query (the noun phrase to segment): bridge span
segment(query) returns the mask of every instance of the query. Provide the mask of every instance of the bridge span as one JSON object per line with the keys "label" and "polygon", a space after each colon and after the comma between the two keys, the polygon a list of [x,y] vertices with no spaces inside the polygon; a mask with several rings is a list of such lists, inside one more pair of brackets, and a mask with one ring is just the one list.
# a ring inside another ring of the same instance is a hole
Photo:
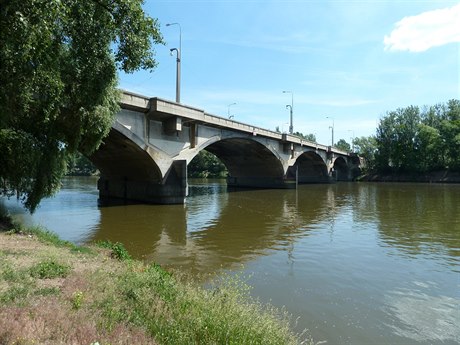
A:
{"label": "bridge span", "polygon": [[229,174],[227,181],[228,186],[235,187],[264,188],[294,188],[297,183],[323,183],[352,180],[359,172],[359,158],[352,154],[330,147],[307,141],[294,135],[272,131],[207,113],[203,110],[155,97],[152,98],[123,91],[120,104],[121,108],[108,136],[98,150],[89,158],[97,166],[101,174],[98,184],[100,199],[120,198],[126,200],[163,204],[184,203],[188,192],[187,183],[187,164],[202,150],[206,150],[216,155],[227,167]]}

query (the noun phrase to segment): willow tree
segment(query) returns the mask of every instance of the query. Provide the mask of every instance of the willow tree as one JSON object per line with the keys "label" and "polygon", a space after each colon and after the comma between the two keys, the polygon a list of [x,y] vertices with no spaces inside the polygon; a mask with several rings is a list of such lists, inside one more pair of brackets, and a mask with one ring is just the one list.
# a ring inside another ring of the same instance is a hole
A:
{"label": "willow tree", "polygon": [[128,73],[141,69],[153,70],[156,66],[154,45],[163,43],[157,20],[148,16],[142,9],[143,0],[1,0],[0,17],[0,194],[20,197],[28,209],[33,212],[42,198],[50,196],[59,188],[61,177],[65,174],[66,160],[78,151],[88,156],[96,149],[107,134],[118,108],[117,71],[121,70]]}

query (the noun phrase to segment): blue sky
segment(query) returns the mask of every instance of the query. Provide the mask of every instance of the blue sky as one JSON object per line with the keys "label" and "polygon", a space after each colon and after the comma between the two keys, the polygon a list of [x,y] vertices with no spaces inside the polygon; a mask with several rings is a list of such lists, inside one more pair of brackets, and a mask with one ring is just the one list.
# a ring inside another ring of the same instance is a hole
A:
{"label": "blue sky", "polygon": [[166,45],[156,47],[158,66],[153,73],[143,71],[130,75],[120,74],[120,88],[148,96],[175,100],[176,60],[168,50],[179,46],[179,26],[165,26],[174,22],[180,23],[182,34],[181,103],[203,109],[207,112],[225,117],[230,113],[238,121],[273,130],[278,126],[281,130],[288,131],[289,113],[286,105],[291,103],[291,95],[281,92],[286,89],[294,93],[294,131],[314,133],[320,143],[330,145],[332,118],[334,122],[335,142],[342,138],[350,142],[352,136],[366,136],[374,134],[379,120],[386,112],[411,105],[431,105],[460,97],[460,2],[435,0],[427,1],[394,0],[380,1],[288,1],[219,1],[215,0],[201,1],[158,1],[146,0],[144,8],[148,14],[159,20]]}

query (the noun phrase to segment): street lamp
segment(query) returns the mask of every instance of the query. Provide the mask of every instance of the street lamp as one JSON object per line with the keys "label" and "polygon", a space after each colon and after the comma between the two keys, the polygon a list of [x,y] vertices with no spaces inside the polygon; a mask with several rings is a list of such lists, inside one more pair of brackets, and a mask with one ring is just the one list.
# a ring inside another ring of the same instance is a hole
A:
{"label": "street lamp", "polygon": [[179,34],[180,32],[179,41],[179,48],[171,48],[170,50],[172,56],[174,51],[176,52],[176,102],[180,104],[180,90],[181,70],[181,50],[182,52],[181,45],[181,27],[179,23],[169,23],[165,25],[167,26],[178,25],[179,27]]}
{"label": "street lamp", "polygon": [[238,103],[232,103],[227,106],[228,108],[228,117],[229,119],[233,118],[233,115],[230,115],[230,107],[237,104]]}
{"label": "street lamp", "polygon": [[179,103],[180,103],[180,80],[181,68],[180,64],[181,60],[181,56],[180,49],[176,48],[171,48],[170,51],[172,56],[174,51],[176,52],[176,98],[176,102]]}
{"label": "street lamp", "polygon": [[332,142],[331,147],[335,146],[334,145],[334,118],[330,117],[325,117],[332,120],[332,126],[329,126],[329,129],[331,129],[332,137]]}
{"label": "street lamp", "polygon": [[293,92],[291,91],[281,91],[284,93],[290,93],[291,95],[291,105],[286,105],[286,109],[290,108],[290,120],[289,133],[292,134],[293,134]]}
{"label": "street lamp", "polygon": [[179,40],[179,49],[182,50],[181,47],[181,27],[179,23],[175,22],[176,23],[167,23],[166,25],[167,27],[171,26],[176,25],[179,27],[179,35],[180,33]]}

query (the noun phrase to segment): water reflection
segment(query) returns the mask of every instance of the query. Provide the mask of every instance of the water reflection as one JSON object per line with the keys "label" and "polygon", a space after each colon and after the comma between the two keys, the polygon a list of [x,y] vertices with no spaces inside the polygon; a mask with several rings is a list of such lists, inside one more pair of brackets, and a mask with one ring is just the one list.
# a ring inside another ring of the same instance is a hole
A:
{"label": "water reflection", "polygon": [[219,183],[213,184],[191,186],[191,201],[184,206],[178,205],[173,206],[135,205],[105,207],[100,209],[100,222],[96,224],[89,240],[93,241],[109,238],[113,241],[119,241],[125,244],[127,248],[134,256],[172,267],[185,266],[192,272],[211,272],[239,265],[265,253],[270,249],[288,247],[300,237],[308,236],[308,232],[311,225],[334,217],[345,202],[335,197],[334,186],[325,193],[323,188],[314,187],[301,193],[293,191],[265,190],[223,193],[225,186]]}
{"label": "water reflection", "polygon": [[374,216],[377,221],[382,245],[396,248],[398,254],[413,257],[419,255],[437,256],[446,259],[447,263],[459,272],[458,267],[460,260],[460,186],[456,185],[401,184],[387,184],[384,189],[376,185],[371,185],[361,189],[357,210],[358,220],[368,220]]}

